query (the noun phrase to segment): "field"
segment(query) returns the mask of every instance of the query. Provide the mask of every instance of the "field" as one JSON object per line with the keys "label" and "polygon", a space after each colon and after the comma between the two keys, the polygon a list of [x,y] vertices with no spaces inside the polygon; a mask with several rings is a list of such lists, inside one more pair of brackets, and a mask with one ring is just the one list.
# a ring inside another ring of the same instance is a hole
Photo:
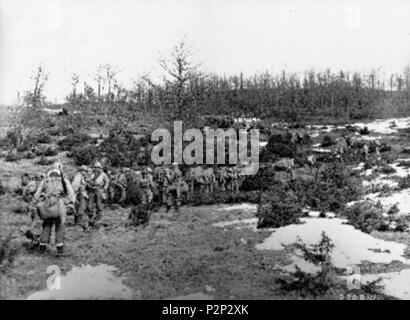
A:
{"label": "field", "polygon": [[[2,273],[0,297],[4,299],[48,298],[79,298],[166,299],[170,298],[193,299],[334,299],[347,298],[350,291],[342,289],[320,295],[284,290],[278,281],[297,266],[308,274],[315,268],[299,257],[292,247],[299,237],[307,245],[318,243],[322,230],[331,238],[335,246],[331,259],[335,266],[344,269],[357,267],[362,281],[374,280],[381,276],[384,286],[376,295],[365,297],[410,299],[407,285],[398,285],[407,276],[410,238],[407,231],[373,231],[368,235],[350,226],[340,212],[317,212],[308,208],[301,224],[274,228],[257,229],[256,204],[184,206],[179,213],[166,213],[164,209],[154,212],[148,225],[144,227],[130,227],[127,219],[130,209],[106,209],[100,228],[84,233],[81,228],[74,226],[71,216],[68,221],[67,242],[70,255],[57,258],[52,245],[44,257],[30,249],[22,231],[29,227],[29,216],[13,212],[20,203],[20,198],[12,192],[19,184],[19,178],[23,172],[34,173],[45,172],[47,167],[35,165],[36,159],[7,162],[3,157],[0,161],[0,175],[3,184],[9,191],[0,198],[0,230],[2,234],[13,233],[13,243],[19,250],[13,264]],[[371,133],[363,138],[369,141],[376,138],[385,140],[392,148],[383,155],[394,157],[390,165],[397,169],[393,173],[381,173],[376,170],[365,168],[363,162],[355,168],[359,173],[365,191],[363,197],[380,202],[385,211],[397,203],[399,210],[398,216],[407,217],[410,213],[410,207],[407,202],[410,192],[408,188],[399,188],[398,182],[410,173],[409,167],[399,166],[398,159],[409,158],[402,150],[409,142],[406,129],[409,125],[409,119],[396,119],[398,129],[390,129],[390,120],[367,122]],[[47,268],[58,265],[63,275],[61,291],[47,291]],[[316,148],[323,136],[339,129],[331,126],[324,128],[311,127],[312,143],[310,148]],[[76,170],[72,159],[63,152],[57,156],[69,173]],[[347,278],[352,275],[345,272],[340,278]]]}

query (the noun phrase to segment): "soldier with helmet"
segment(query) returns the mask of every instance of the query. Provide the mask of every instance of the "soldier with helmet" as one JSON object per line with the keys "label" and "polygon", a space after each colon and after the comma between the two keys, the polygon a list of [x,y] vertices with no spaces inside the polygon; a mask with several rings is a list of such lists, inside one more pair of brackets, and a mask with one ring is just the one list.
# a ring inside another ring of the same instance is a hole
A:
{"label": "soldier with helmet", "polygon": [[55,163],[52,169],[47,174],[46,178],[42,180],[34,196],[33,202],[36,209],[32,217],[32,228],[34,227],[36,218],[37,215],[42,221],[42,230],[40,238],[39,248],[41,253],[45,252],[47,245],[50,241],[53,226],[55,229],[55,241],[58,254],[64,254],[65,227],[67,208],[74,205],[75,201],[75,195],[69,180],[64,177],[61,163]]}
{"label": "soldier with helmet", "polygon": [[104,199],[105,201],[107,191],[109,186],[109,180],[108,176],[104,172],[101,163],[97,161],[93,166],[93,172],[90,177],[89,186],[89,192],[88,213],[90,220],[94,222],[98,221],[102,218],[103,204]]}

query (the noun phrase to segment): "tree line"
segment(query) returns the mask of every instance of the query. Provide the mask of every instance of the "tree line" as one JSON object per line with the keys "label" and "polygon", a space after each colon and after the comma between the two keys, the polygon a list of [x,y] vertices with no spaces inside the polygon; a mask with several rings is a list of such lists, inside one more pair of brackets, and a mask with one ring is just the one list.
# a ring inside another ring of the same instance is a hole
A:
{"label": "tree line", "polygon": [[[158,62],[164,73],[162,80],[153,82],[147,74],[136,80],[132,89],[123,88],[116,79],[119,70],[109,65],[103,65],[99,68],[93,84],[83,82],[83,86],[79,89],[80,77],[74,74],[72,78],[72,90],[67,97],[67,105],[69,109],[98,114],[123,116],[129,119],[133,116],[152,113],[166,115],[168,119],[191,120],[195,118],[206,116],[257,117],[264,119],[268,118],[283,119],[294,122],[306,119],[328,118],[341,120],[360,119],[376,116],[395,115],[405,115],[410,113],[410,66],[400,74],[394,74],[387,78],[375,71],[368,74],[351,73],[342,71],[334,72],[328,70],[321,72],[311,70],[301,74],[288,73],[283,71],[277,75],[267,72],[250,76],[239,75],[223,76],[201,72],[200,67],[193,62],[193,54],[186,42],[183,41],[176,46],[169,56]],[[43,88],[46,79],[43,68],[39,68],[34,78],[34,89],[26,93],[24,100],[25,104],[34,107],[44,104]]]}

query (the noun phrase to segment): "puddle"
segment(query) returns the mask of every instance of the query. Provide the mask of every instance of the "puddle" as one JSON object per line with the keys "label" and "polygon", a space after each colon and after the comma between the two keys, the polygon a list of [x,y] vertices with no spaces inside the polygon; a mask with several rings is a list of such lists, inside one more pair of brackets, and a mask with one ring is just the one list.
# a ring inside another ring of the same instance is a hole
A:
{"label": "puddle", "polygon": [[80,300],[84,299],[89,300],[104,300],[108,299],[113,300],[127,300],[135,298],[133,295],[132,290],[123,284],[122,283],[122,279],[115,276],[114,273],[116,269],[115,267],[103,264],[101,264],[94,267],[89,265],[85,265],[80,267],[74,267],[65,275],[61,277],[61,289],[49,289],[37,292],[29,296],[26,300]]}

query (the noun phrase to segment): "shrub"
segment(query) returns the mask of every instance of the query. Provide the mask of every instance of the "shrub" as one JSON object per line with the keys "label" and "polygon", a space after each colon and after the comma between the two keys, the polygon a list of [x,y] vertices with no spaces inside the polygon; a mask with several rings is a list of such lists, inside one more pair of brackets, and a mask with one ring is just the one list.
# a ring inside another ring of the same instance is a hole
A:
{"label": "shrub", "polygon": [[287,190],[283,188],[278,188],[262,193],[256,216],[258,219],[257,228],[271,227],[276,228],[292,224],[299,223],[299,219],[302,215],[303,211],[299,201],[295,194],[291,190]]}
{"label": "shrub", "polygon": [[325,135],[322,140],[321,146],[326,148],[327,147],[328,147],[332,146],[336,144],[335,138],[333,136],[329,135]]}
{"label": "shrub", "polygon": [[132,208],[130,214],[128,218],[130,220],[130,224],[133,226],[141,226],[139,225],[145,226],[148,224],[151,213],[150,205],[146,204],[140,204]]}
{"label": "shrub", "polygon": [[41,156],[40,159],[35,162],[36,165],[44,166],[48,166],[52,165],[55,161],[55,159],[49,158],[44,157],[46,156]]}
{"label": "shrub", "polygon": [[42,144],[48,144],[52,143],[52,139],[50,135],[45,132],[41,132],[36,138],[36,142]]}
{"label": "shrub", "polygon": [[337,290],[343,290],[343,282],[338,277],[336,267],[332,264],[330,255],[334,247],[334,245],[329,237],[323,232],[320,242],[309,247],[300,240],[293,246],[302,253],[302,258],[320,268],[317,273],[306,273],[296,266],[296,272],[289,274],[278,279],[277,282],[281,285],[281,289],[288,292],[296,292],[302,296],[322,296],[331,293],[335,294]]}
{"label": "shrub", "polygon": [[74,134],[70,134],[63,139],[59,141],[59,145],[62,150],[67,151],[71,151],[76,147],[81,147],[88,143],[92,141],[92,139],[89,135],[82,133],[72,133]]}
{"label": "shrub", "polygon": [[356,294],[361,294],[365,293],[373,295],[384,296],[380,293],[383,288],[380,284],[381,278],[374,281],[361,284],[361,288],[352,290],[347,286],[347,282],[339,277],[340,272],[338,268],[332,264],[331,253],[335,246],[325,232],[322,232],[321,239],[317,244],[308,246],[299,239],[293,246],[300,252],[301,258],[319,268],[317,273],[309,273],[302,271],[297,265],[295,272],[284,275],[277,280],[283,290],[287,292],[295,292],[304,297],[317,297],[329,295],[333,297],[340,297],[340,294],[352,291]]}
{"label": "shrub", "polygon": [[366,125],[364,128],[360,129],[359,133],[362,135],[369,135],[370,133],[370,131]]}
{"label": "shrub", "polygon": [[72,155],[77,166],[86,165],[90,165],[96,160],[99,158],[99,153],[97,147],[93,146],[86,146],[82,147],[77,147],[72,151]]}
{"label": "shrub", "polygon": [[4,195],[6,192],[6,190],[3,185],[1,181],[0,182],[0,196]]}
{"label": "shrub", "polygon": [[246,191],[252,191],[257,190],[264,191],[281,182],[276,178],[276,173],[275,169],[271,166],[267,166],[259,169],[257,174],[255,175],[246,176],[246,177],[241,186],[241,190]]}
{"label": "shrub", "polygon": [[117,167],[131,166],[133,163],[137,163],[141,165],[147,164],[148,160],[144,151],[143,157],[141,157],[140,148],[144,146],[144,141],[136,139],[132,133],[133,132],[121,132],[111,131],[109,137],[103,141],[99,148],[99,150],[103,156],[107,157],[108,162],[110,166]]}
{"label": "shrub", "polygon": [[57,156],[58,154],[58,153],[57,149],[52,147],[48,147],[44,152],[44,154],[43,155],[47,157]]}
{"label": "shrub", "polygon": [[351,201],[358,200],[362,192],[362,187],[361,180],[357,178],[341,163],[327,163],[313,176],[307,179],[298,178],[292,179],[291,186],[295,192],[300,202],[316,210],[323,211],[335,211],[342,208],[347,203]]}
{"label": "shrub", "polygon": [[386,163],[382,164],[377,170],[379,172],[380,172],[384,174],[392,174],[396,172],[396,169],[395,168],[391,166]]}
{"label": "shrub", "polygon": [[289,134],[273,134],[269,139],[268,143],[262,152],[261,157],[261,162],[270,162],[275,161],[281,158],[295,158],[297,150],[296,148],[296,144],[292,142],[292,136]]}
{"label": "shrub", "polygon": [[407,177],[401,177],[398,184],[398,188],[401,189],[405,189],[410,188],[410,175],[405,176]]}
{"label": "shrub", "polygon": [[374,230],[384,231],[388,229],[388,225],[385,220],[383,216],[383,210],[378,206],[374,203],[370,201],[362,201],[353,205],[344,212],[350,224],[356,228],[366,233],[370,233]]}
{"label": "shrub", "polygon": [[5,158],[5,161],[10,162],[14,162],[19,161],[23,159],[22,153],[14,152],[9,152]]}

